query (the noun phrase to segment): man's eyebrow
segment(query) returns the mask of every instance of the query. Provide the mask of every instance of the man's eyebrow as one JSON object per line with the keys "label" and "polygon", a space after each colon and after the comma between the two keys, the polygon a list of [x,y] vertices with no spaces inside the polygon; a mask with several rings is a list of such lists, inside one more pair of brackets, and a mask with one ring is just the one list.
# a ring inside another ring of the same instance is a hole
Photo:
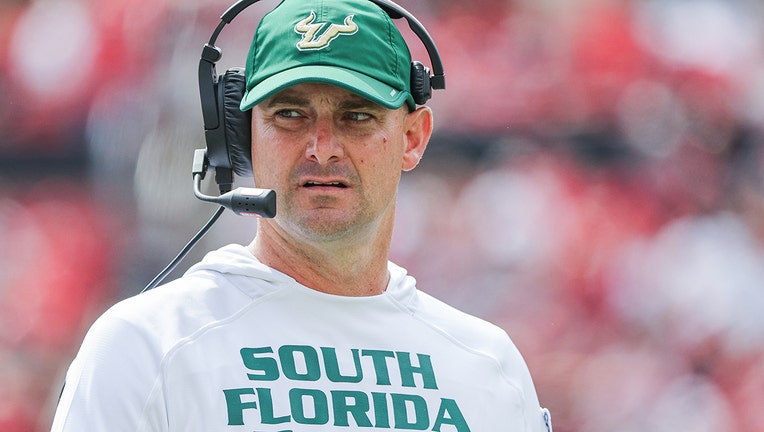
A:
{"label": "man's eyebrow", "polygon": [[362,97],[347,99],[340,103],[340,108],[347,110],[356,110],[361,109],[365,110],[382,111],[386,109],[385,107]]}
{"label": "man's eyebrow", "polygon": [[308,99],[294,94],[286,93],[282,92],[277,94],[271,98],[267,100],[266,106],[270,108],[276,106],[281,105],[285,105],[306,106],[310,104]]}

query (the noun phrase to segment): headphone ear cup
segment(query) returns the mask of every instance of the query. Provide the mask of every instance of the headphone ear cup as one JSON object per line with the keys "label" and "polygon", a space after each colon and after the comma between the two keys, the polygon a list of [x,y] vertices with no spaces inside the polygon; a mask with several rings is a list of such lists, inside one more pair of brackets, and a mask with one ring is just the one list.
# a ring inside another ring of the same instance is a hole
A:
{"label": "headphone ear cup", "polygon": [[219,85],[223,86],[222,91],[218,93],[223,98],[220,104],[223,108],[223,122],[226,145],[231,167],[236,175],[244,177],[252,177],[251,142],[251,109],[243,113],[239,107],[245,91],[246,80],[243,68],[231,68],[221,78]]}
{"label": "headphone ear cup", "polygon": [[411,65],[411,79],[410,86],[413,99],[417,105],[421,105],[427,102],[432,97],[432,89],[430,79],[430,70],[419,61],[414,61]]}

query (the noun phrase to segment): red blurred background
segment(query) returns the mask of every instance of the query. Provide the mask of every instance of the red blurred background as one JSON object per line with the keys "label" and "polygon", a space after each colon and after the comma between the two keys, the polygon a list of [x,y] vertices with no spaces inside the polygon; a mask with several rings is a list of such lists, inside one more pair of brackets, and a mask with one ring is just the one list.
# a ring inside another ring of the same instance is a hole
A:
{"label": "red blurred background", "polygon": [[[754,0],[584,0],[575,2],[516,0],[409,0],[400,2],[424,23],[436,41],[445,65],[448,88],[430,101],[436,115],[436,132],[420,168],[403,176],[392,259],[411,270],[421,289],[505,327],[524,354],[535,379],[542,404],[552,409],[556,432],[643,431],[764,432],[764,216],[764,7]],[[47,431],[66,368],[93,319],[115,301],[138,293],[215,210],[193,198],[190,171],[192,150],[204,146],[196,76],[199,55],[228,2],[155,0],[0,0],[0,382],[0,431]],[[241,65],[257,19],[276,3],[266,0],[242,13],[217,40],[225,54],[218,69]],[[212,248],[228,242],[249,243],[256,222],[226,214],[174,275]],[[407,33],[415,58],[427,62],[426,53],[413,35]]]}

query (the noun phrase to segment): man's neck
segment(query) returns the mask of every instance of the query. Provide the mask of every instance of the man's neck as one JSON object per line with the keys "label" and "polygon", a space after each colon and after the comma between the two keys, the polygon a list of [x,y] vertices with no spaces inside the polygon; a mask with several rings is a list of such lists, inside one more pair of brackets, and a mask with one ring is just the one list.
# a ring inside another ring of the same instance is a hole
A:
{"label": "man's neck", "polygon": [[389,279],[387,260],[390,244],[389,240],[390,236],[384,233],[379,233],[363,241],[337,241],[318,244],[303,242],[287,237],[267,223],[260,225],[257,236],[249,247],[254,256],[264,264],[292,277],[299,283],[314,290],[331,294],[347,296],[367,296],[380,294],[386,290]]}

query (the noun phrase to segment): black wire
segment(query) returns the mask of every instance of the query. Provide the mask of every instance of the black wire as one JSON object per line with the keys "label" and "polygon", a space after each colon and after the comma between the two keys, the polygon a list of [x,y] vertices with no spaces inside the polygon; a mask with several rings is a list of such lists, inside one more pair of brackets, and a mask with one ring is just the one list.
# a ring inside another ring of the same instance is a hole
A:
{"label": "black wire", "polygon": [[172,261],[140,292],[142,293],[148,290],[155,288],[169,273],[173,271],[180,262],[209,230],[225,210],[225,207],[220,206],[210,219],[184,247]]}

